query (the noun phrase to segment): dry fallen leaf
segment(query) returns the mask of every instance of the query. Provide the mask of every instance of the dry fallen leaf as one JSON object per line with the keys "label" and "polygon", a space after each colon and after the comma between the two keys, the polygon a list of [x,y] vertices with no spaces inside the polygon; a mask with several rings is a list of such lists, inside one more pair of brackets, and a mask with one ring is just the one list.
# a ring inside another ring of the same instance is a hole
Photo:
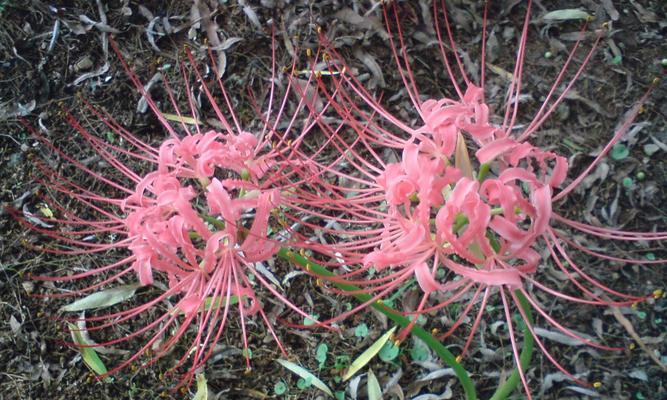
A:
{"label": "dry fallen leaf", "polygon": [[386,83],[383,75],[382,70],[379,65],[375,59],[371,54],[364,51],[360,49],[354,50],[354,55],[368,68],[373,76],[373,80],[378,86],[382,88],[386,87]]}
{"label": "dry fallen leaf", "polygon": [[612,313],[619,323],[625,328],[628,333],[637,343],[644,352],[648,355],[650,359],[664,371],[662,372],[667,372],[667,366],[661,362],[652,350],[651,350],[637,333],[632,324],[621,312],[618,307],[610,307]]}
{"label": "dry fallen leaf", "polygon": [[562,9],[549,12],[542,16],[542,20],[549,22],[557,22],[573,20],[587,20],[593,17],[585,11],[578,9]]}
{"label": "dry fallen leaf", "polygon": [[613,4],[612,0],[602,0],[601,2],[605,10],[605,11],[613,21],[617,21],[620,17],[620,15]]}
{"label": "dry fallen leaf", "polygon": [[382,40],[389,40],[389,35],[385,29],[381,21],[376,18],[368,16],[361,16],[350,8],[343,8],[334,14],[335,17],[349,24],[366,29],[370,28],[371,31],[378,34]]}
{"label": "dry fallen leaf", "polygon": [[13,334],[16,335],[19,333],[21,327],[21,323],[13,316],[15,315],[11,315],[9,321],[10,328]]}

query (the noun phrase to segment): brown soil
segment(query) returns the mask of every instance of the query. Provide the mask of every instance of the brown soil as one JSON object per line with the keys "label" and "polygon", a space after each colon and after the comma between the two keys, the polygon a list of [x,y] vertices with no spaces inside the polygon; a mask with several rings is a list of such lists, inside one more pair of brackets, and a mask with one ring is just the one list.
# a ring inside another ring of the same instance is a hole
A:
{"label": "brown soil", "polygon": [[[82,98],[106,111],[143,140],[157,142],[166,135],[153,114],[136,112],[139,95],[113,52],[103,53],[103,36],[110,27],[125,58],[144,84],[167,63],[170,86],[176,87],[184,81],[177,68],[187,44],[199,59],[207,61],[203,45],[206,35],[203,29],[193,29],[194,38],[189,38],[191,5],[188,1],[143,2],[144,13],[135,2],[99,0],[107,21],[102,25],[90,23],[103,20],[96,2],[65,1],[56,10],[47,2],[0,1],[0,202],[7,209],[37,202],[34,158],[44,154],[17,117],[20,113],[31,125],[48,127],[52,140],[66,142],[73,130],[62,119],[64,108],[69,109],[90,129],[103,129],[101,123],[82,111]],[[580,171],[612,134],[623,114],[643,95],[652,80],[664,73],[661,63],[667,56],[667,3],[660,1],[634,1],[570,2],[536,2],[522,90],[528,96],[520,118],[528,119],[548,91],[568,53],[559,46],[571,47],[580,22],[548,25],[536,18],[552,10],[580,7],[597,17],[589,33],[603,20],[612,20],[610,30],[574,88],[578,96],[567,99],[542,131],[538,142],[570,157],[572,172]],[[64,302],[32,296],[50,291],[49,286],[24,279],[28,274],[59,270],[95,262],[90,259],[64,259],[29,250],[23,243],[39,244],[39,236],[29,233],[0,208],[0,361],[0,399],[132,399],[191,398],[195,389],[173,393],[170,380],[159,379],[174,360],[167,357],[152,368],[127,368],[107,382],[98,382],[86,367],[78,351],[62,344],[69,339],[62,323],[51,318]],[[238,37],[243,41],[228,48],[225,84],[233,96],[239,117],[251,125],[254,112],[246,89],[260,96],[270,74],[271,38],[267,23],[272,18],[276,27],[279,67],[291,65],[291,56],[284,50],[284,38],[297,38],[306,46],[315,47],[314,30],[319,25],[340,39],[340,49],[360,74],[370,74],[369,86],[389,100],[402,86],[387,44],[380,38],[382,8],[370,12],[367,21],[355,22],[370,9],[372,2],[230,1],[215,8],[214,19],[225,38]],[[560,212],[575,219],[634,230],[666,230],[665,145],[667,141],[667,84],[657,86],[636,123],[644,125],[637,135],[624,141],[631,153],[621,160],[606,159],[609,174],[557,206]],[[545,308],[574,330],[595,336],[600,323],[606,337],[629,349],[624,352],[607,352],[549,342],[553,354],[570,370],[604,384],[597,392],[607,399],[666,399],[665,372],[637,345],[609,310],[545,301]],[[238,320],[232,323],[223,341],[226,353],[205,370],[212,399],[275,398],[312,399],[324,397],[316,388],[297,389],[297,377],[273,361],[281,355],[259,321],[251,338],[253,372],[244,375]],[[313,330],[301,332],[278,324],[278,332],[294,359],[337,391],[349,390],[334,367],[335,357],[355,357],[389,326],[375,313],[367,312],[345,321],[342,334]],[[401,4],[404,31],[416,77],[427,95],[453,94],[434,45],[427,40],[435,37],[424,17],[420,2]],[[383,386],[399,373],[398,386],[406,398],[452,390],[451,398],[462,398],[460,386],[449,375],[420,384],[415,381],[443,365],[413,361],[408,340],[399,358],[389,364],[375,359],[370,365]],[[512,71],[518,33],[525,7],[509,0],[492,8],[490,25],[499,41],[489,62],[504,71]],[[665,366],[667,349],[664,343],[667,301],[665,297],[622,311],[646,346]],[[604,282],[624,293],[646,293],[665,286],[665,267],[627,266],[608,272],[606,263],[582,259]],[[573,384],[559,381],[555,367],[537,351],[528,373],[535,393],[542,399],[588,399],[570,388]],[[490,362],[475,350],[463,363],[475,380],[480,398],[489,398],[500,376],[512,368],[511,350]],[[473,2],[457,1],[449,7],[456,24],[468,27],[456,30],[457,40],[473,61],[479,59],[480,9]],[[317,308],[327,309],[332,299],[304,277],[295,279],[287,295],[309,293]],[[499,108],[507,82],[501,73],[488,72],[487,85],[491,105]],[[509,350],[507,340],[490,334],[491,325],[503,318],[497,306],[485,322],[486,347]],[[637,253],[638,249],[665,258],[664,242],[651,249],[599,241],[598,248]],[[379,63],[387,86],[380,88],[370,69],[354,55],[358,49]],[[317,373],[316,346],[326,342],[330,354],[326,366]],[[353,329],[363,322],[370,328],[368,338],[356,338]],[[289,386],[285,396],[276,396],[273,386],[282,381]],[[399,113],[407,99],[402,96],[389,107]],[[108,366],[121,362],[122,356],[102,356]],[[459,349],[466,331],[450,341],[454,349]],[[181,30],[164,34],[165,21]],[[359,398],[365,398],[365,376],[359,386]],[[263,28],[252,23],[255,16]],[[553,379],[553,387],[542,386]]]}

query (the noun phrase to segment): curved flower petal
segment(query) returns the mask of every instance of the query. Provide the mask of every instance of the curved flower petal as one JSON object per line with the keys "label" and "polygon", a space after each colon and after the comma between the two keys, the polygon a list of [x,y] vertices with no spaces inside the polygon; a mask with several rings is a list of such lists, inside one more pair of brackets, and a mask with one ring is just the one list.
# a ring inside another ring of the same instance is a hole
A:
{"label": "curved flower petal", "polygon": [[195,295],[190,295],[183,298],[178,302],[177,306],[183,313],[187,315],[192,313],[198,310],[203,301],[201,298]]}
{"label": "curved flower petal", "polygon": [[551,186],[544,186],[532,192],[531,197],[531,202],[535,208],[536,217],[532,223],[532,230],[535,235],[540,235],[545,232],[548,227],[551,219],[552,207]]}
{"label": "curved flower petal", "polygon": [[410,260],[415,258],[415,251],[419,246],[423,244],[426,238],[426,231],[422,225],[414,224],[409,229],[402,238],[393,243],[383,243],[380,249],[374,251],[364,256],[363,261],[365,266],[371,265],[377,269],[381,269],[390,266],[407,264]]}
{"label": "curved flower petal", "polygon": [[478,150],[475,154],[480,163],[487,163],[494,159],[500,155],[505,153],[513,149],[517,146],[517,142],[515,140],[505,137],[493,141],[485,145]]}
{"label": "curved flower petal", "polygon": [[474,268],[466,267],[451,260],[445,258],[445,265],[451,270],[458,274],[475,282],[493,286],[498,286],[505,285],[514,290],[520,288],[522,283],[519,272],[511,269],[507,270],[502,270],[498,269],[492,270],[479,270]]}
{"label": "curved flower petal", "polygon": [[555,160],[556,163],[553,169],[549,183],[550,187],[559,187],[565,179],[567,175],[568,169],[568,163],[565,157],[560,156],[556,156]]}
{"label": "curved flower petal", "polygon": [[267,238],[267,228],[271,209],[279,205],[279,193],[275,191],[276,192],[262,193],[258,199],[257,206],[253,223],[246,238],[241,246],[241,250],[246,260],[250,262],[256,262],[265,260],[274,254],[279,250],[279,244]]}
{"label": "curved flower petal", "polygon": [[442,284],[436,281],[431,272],[431,271],[426,262],[420,262],[413,265],[416,279],[420,287],[424,293],[429,294],[435,291],[443,292],[448,292],[457,288],[467,282],[466,280],[458,280],[449,282],[445,284]]}

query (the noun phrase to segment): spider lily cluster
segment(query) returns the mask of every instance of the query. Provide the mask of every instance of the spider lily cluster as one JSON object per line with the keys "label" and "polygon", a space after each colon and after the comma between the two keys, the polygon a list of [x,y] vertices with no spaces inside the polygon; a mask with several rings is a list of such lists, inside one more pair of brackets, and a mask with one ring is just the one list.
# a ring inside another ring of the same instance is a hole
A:
{"label": "spider lily cluster", "polygon": [[[168,96],[181,121],[182,135],[167,121],[155,102],[142,88],[137,78],[123,62],[126,70],[171,136],[155,148],[125,130],[110,116],[85,103],[120,140],[126,143],[125,147],[106,143],[85,128],[66,110],[66,119],[103,162],[106,172],[96,171],[50,141],[42,134],[26,124],[35,137],[70,166],[91,177],[93,182],[78,183],[64,174],[55,175],[47,165],[38,161],[37,165],[45,179],[38,180],[51,192],[47,202],[61,217],[48,220],[62,229],[57,230],[23,221],[32,229],[55,240],[53,246],[39,246],[40,250],[64,256],[103,253],[121,249],[130,254],[120,260],[85,272],[63,276],[31,276],[35,280],[66,281],[94,278],[98,281],[89,286],[52,297],[78,296],[136,276],[141,286],[163,287],[161,291],[148,301],[127,310],[85,318],[87,331],[93,332],[140,318],[153,319],[141,328],[120,338],[92,346],[110,346],[149,334],[150,339],[132,356],[108,373],[113,374],[147,353],[152,354],[150,364],[167,354],[194,327],[194,338],[173,370],[188,362],[190,366],[180,382],[189,382],[196,371],[212,356],[234,310],[239,313],[246,365],[250,368],[246,319],[259,314],[282,352],[286,353],[257,295],[258,284],[298,314],[310,317],[287,299],[254,268],[274,257],[285,237],[279,234],[269,235],[270,229],[281,226],[273,215],[277,209],[298,205],[298,192],[288,180],[291,165],[303,169],[303,160],[292,160],[298,144],[309,131],[307,118],[301,121],[300,132],[283,146],[283,138],[294,133],[292,128],[304,100],[297,100],[294,115],[279,135],[275,126],[284,119],[287,97],[276,106],[271,85],[267,116],[256,135],[241,129],[222,83],[220,89],[231,118],[226,118],[207,86],[202,88],[212,106],[224,131],[191,131],[178,110],[174,96],[165,80]],[[71,199],[86,210],[90,218],[81,217],[60,204]],[[87,188],[99,184],[118,193],[119,198],[97,193]],[[147,164],[152,171],[144,174],[134,171],[130,165]],[[116,240],[108,244],[95,243],[95,238],[111,234]],[[175,300],[175,304],[155,318],[154,309]],[[195,68],[195,74],[205,86],[199,70]],[[120,57],[117,45],[112,41],[113,48]]]}
{"label": "spider lily cluster", "polygon": [[[487,305],[495,295],[500,297],[519,374],[529,396],[528,380],[519,362],[519,343],[511,316],[516,309],[546,357],[573,380],[584,384],[559,364],[536,333],[523,303],[536,310],[542,319],[566,335],[598,348],[615,349],[589,340],[563,326],[544,309],[535,293],[541,292],[556,299],[592,305],[624,306],[647,298],[617,292],[589,274],[570,253],[574,250],[617,262],[648,263],[639,259],[625,259],[591,250],[577,243],[566,232],[574,230],[604,239],[658,241],[667,239],[667,232],[628,232],[578,223],[558,214],[555,205],[579,184],[629,128],[650,92],[637,102],[595,160],[579,175],[569,180],[566,157],[541,149],[529,141],[561,102],[590,59],[605,29],[600,29],[590,50],[564,85],[581,41],[576,43],[537,114],[519,130],[516,125],[531,6],[529,2],[503,115],[493,116],[484,96],[484,72],[479,83],[474,83],[463,68],[445,6],[434,1],[433,12],[440,51],[455,97],[428,98],[420,94],[401,29],[398,9],[385,7],[385,22],[391,38],[390,47],[415,117],[407,122],[381,104],[353,74],[324,32],[319,33],[321,47],[312,60],[308,81],[289,76],[283,98],[276,102],[275,60],[265,112],[256,111],[261,127],[252,133],[241,128],[223,83],[216,81],[229,118],[222,111],[198,69],[194,68],[200,87],[224,129],[204,132],[186,125],[172,126],[129,68],[128,73],[171,137],[155,148],[126,131],[108,115],[89,107],[127,146],[107,144],[68,115],[69,122],[119,179],[97,172],[53,144],[32,128],[33,134],[62,159],[122,196],[115,198],[100,194],[38,163],[47,180],[41,182],[53,193],[52,206],[61,216],[52,220],[61,230],[25,224],[62,244],[41,249],[58,254],[88,254],[123,249],[126,257],[99,268],[59,277],[40,276],[36,279],[59,281],[97,279],[92,285],[69,294],[81,295],[135,275],[141,285],[163,288],[150,300],[127,310],[86,318],[88,331],[100,330],[150,313],[152,321],[127,336],[99,345],[111,345],[151,333],[140,350],[109,373],[129,365],[150,349],[154,352],[149,364],[168,353],[182,338],[194,336],[175,368],[189,362],[185,381],[212,356],[234,309],[238,312],[244,348],[248,349],[246,318],[259,315],[284,354],[284,350],[259,294],[273,297],[301,316],[307,317],[257,265],[272,261],[281,247],[309,252],[309,257],[337,272],[332,276],[313,275],[320,279],[359,286],[358,292],[372,295],[370,301],[315,325],[326,327],[399,290],[414,278],[422,296],[415,309],[400,311],[415,323],[419,315],[435,312],[458,301],[466,307],[439,338],[443,341],[464,324],[470,325],[460,358],[469,350]],[[568,291],[557,290],[539,280],[539,269],[550,261],[570,281]],[[63,195],[90,210],[91,219],[79,216],[62,205]],[[107,244],[91,242],[82,238],[111,232],[120,239]],[[129,162],[150,164],[149,173],[134,172]],[[200,112],[188,88],[188,103],[195,118]],[[152,310],[165,302],[173,305],[156,318]],[[320,149],[304,145],[313,134],[320,138]],[[168,97],[183,122],[171,89],[165,80]],[[295,267],[276,262],[275,272],[284,273]],[[397,337],[402,340],[410,331],[410,324]],[[487,33],[485,8],[482,44]],[[482,48],[481,65],[486,65]]]}
{"label": "spider lily cluster", "polygon": [[[619,293],[590,275],[570,254],[573,249],[608,260],[641,264],[648,260],[619,258],[587,249],[570,238],[563,230],[572,230],[605,239],[658,241],[667,239],[666,232],[628,232],[586,225],[559,215],[553,207],[584,179],[629,129],[651,89],[635,104],[601,152],[580,174],[567,183],[568,163],[565,157],[542,149],[528,141],[561,102],[590,59],[607,26],[598,29],[595,41],[579,66],[572,68],[575,53],[582,43],[577,41],[540,109],[521,130],[516,127],[531,3],[527,12],[504,112],[493,123],[484,94],[484,72],[478,86],[468,77],[458,53],[444,3],[434,2],[435,28],[439,40],[442,59],[457,98],[421,96],[401,30],[398,7],[384,8],[395,63],[411,103],[413,119],[405,122],[378,102],[351,73],[349,66],[324,34],[319,35],[327,56],[324,61],[333,74],[331,88],[319,85],[351,134],[340,135],[340,127],[321,122],[320,127],[344,156],[339,165],[327,165],[325,169],[338,183],[327,182],[325,190],[337,194],[326,200],[342,211],[338,226],[348,226],[347,230],[335,230],[347,239],[336,244],[312,245],[312,249],[328,256],[342,258],[342,265],[361,265],[356,270],[337,277],[358,277],[353,281],[379,301],[414,277],[423,293],[416,309],[404,313],[416,317],[461,301],[468,304],[441,338],[447,338],[468,319],[473,308],[477,308],[461,356],[467,352],[492,294],[500,295],[515,359],[523,385],[530,397],[527,381],[519,361],[519,348],[511,316],[516,309],[543,353],[557,368],[578,383],[586,384],[561,366],[536,334],[519,297],[523,298],[548,323],[571,338],[601,349],[620,350],[588,340],[562,325],[543,308],[536,293],[571,302],[608,306],[627,306],[647,298]],[[548,261],[543,258],[544,253],[571,284],[566,293],[541,283],[536,272]],[[574,71],[564,90],[556,95],[570,68]],[[385,162],[387,151],[400,154],[397,162]],[[357,278],[370,271],[374,278]],[[451,50],[444,49],[445,36]],[[474,148],[474,156],[470,157],[468,148]],[[377,278],[376,271],[387,271]],[[398,338],[409,333],[409,326]],[[483,48],[481,66],[485,65]]]}

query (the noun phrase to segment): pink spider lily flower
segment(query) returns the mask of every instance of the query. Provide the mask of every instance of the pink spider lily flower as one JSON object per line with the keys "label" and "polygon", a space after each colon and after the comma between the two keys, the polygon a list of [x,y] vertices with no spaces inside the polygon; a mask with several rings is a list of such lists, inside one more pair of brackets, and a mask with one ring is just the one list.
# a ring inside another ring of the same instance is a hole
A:
{"label": "pink spider lily flower", "polygon": [[[293,185],[288,179],[293,168],[303,169],[303,161],[296,158],[296,149],[314,124],[314,115],[302,115],[303,99],[297,102],[293,116],[286,117],[288,95],[277,102],[275,54],[266,114],[259,111],[261,126],[254,134],[242,129],[221,80],[215,81],[226,107],[220,107],[191,53],[187,54],[202,93],[213,109],[223,130],[202,132],[197,122],[193,128],[185,124],[168,81],[163,77],[167,97],[180,118],[181,124],[172,125],[124,61],[115,42],[111,42],[127,73],[170,136],[156,148],[122,128],[110,115],[86,103],[87,108],[126,145],[110,144],[83,126],[67,111],[66,119],[103,164],[100,171],[54,143],[27,123],[24,124],[46,149],[58,157],[70,168],[90,177],[90,181],[78,182],[67,173],[55,171],[43,162],[35,162],[43,178],[36,180],[51,194],[45,200],[57,216],[48,221],[57,228],[34,225],[27,217],[19,219],[32,230],[53,240],[50,245],[40,246],[40,250],[58,255],[123,254],[119,260],[81,272],[59,276],[32,276],[36,280],[62,282],[88,281],[88,286],[64,293],[46,295],[51,298],[77,296],[100,290],[114,283],[132,280],[134,275],[141,285],[155,288],[156,295],[125,310],[85,317],[87,331],[94,332],[147,317],[150,322],[130,333],[95,346],[111,346],[148,337],[137,352],[109,371],[110,375],[147,355],[144,365],[150,365],[173,350],[178,343],[189,337],[184,353],[171,370],[185,370],[179,384],[189,384],[194,374],[214,353],[234,310],[238,311],[246,363],[250,369],[246,318],[261,317],[284,355],[285,350],[264,310],[261,295],[269,295],[305,318],[310,316],[288,300],[257,268],[257,264],[272,259],[284,238],[268,232],[280,223],[272,215],[274,210],[292,204]],[[189,88],[186,92],[192,115],[197,116],[194,98]],[[134,169],[138,163],[152,171],[145,174]],[[155,310],[166,305],[168,310],[156,316]],[[183,62],[181,69],[187,83],[187,66]]]}
{"label": "pink spider lily flower", "polygon": [[[556,299],[600,306],[626,306],[648,298],[619,293],[592,276],[571,254],[573,250],[616,262],[659,265],[667,260],[629,259],[607,255],[580,245],[565,232],[573,230],[600,238],[627,241],[665,241],[667,232],[630,232],[578,223],[558,214],[555,204],[575,189],[629,129],[657,81],[631,109],[597,157],[580,174],[567,180],[567,158],[538,148],[528,141],[560,104],[591,59],[606,28],[599,29],[588,53],[566,82],[578,49],[584,45],[582,35],[573,47],[540,108],[523,129],[515,129],[517,119],[532,2],[528,1],[513,74],[499,124],[494,123],[485,99],[485,47],[482,48],[482,71],[479,86],[468,77],[458,52],[444,2],[434,1],[435,29],[444,66],[458,99],[443,98],[422,100],[401,29],[397,4],[384,8],[386,25],[390,34],[391,50],[418,122],[406,122],[383,106],[361,83],[323,32],[320,38],[329,74],[316,83],[342,122],[335,126],[328,121],[319,121],[328,143],[342,155],[337,160],[312,163],[322,169],[323,179],[312,189],[328,198],[314,201],[312,215],[329,222],[324,227],[315,223],[305,224],[314,231],[346,239],[333,243],[310,242],[309,248],[323,256],[321,263],[347,269],[333,278],[360,286],[374,298],[357,309],[387,296],[414,278],[424,294],[416,310],[404,313],[414,315],[436,311],[455,301],[467,300],[467,306],[443,337],[449,336],[463,323],[475,305],[479,307],[461,354],[466,354],[492,292],[500,294],[510,332],[511,345],[527,397],[532,398],[527,379],[519,363],[519,348],[510,315],[516,307],[544,355],[561,371],[576,382],[586,384],[557,363],[517,302],[517,293],[523,294],[542,319],[569,337],[602,349],[620,350],[585,339],[555,320],[542,306],[534,292],[542,292]],[[538,272],[545,263],[540,253],[545,251],[557,269],[569,279],[570,287],[580,293],[578,297],[540,282]],[[385,156],[391,152],[402,154],[398,162],[385,162]],[[482,47],[486,44],[487,4],[484,9]],[[467,144],[476,146],[473,161],[468,161]],[[444,280],[435,277],[441,267],[446,271]],[[313,62],[313,70],[323,63]]]}

